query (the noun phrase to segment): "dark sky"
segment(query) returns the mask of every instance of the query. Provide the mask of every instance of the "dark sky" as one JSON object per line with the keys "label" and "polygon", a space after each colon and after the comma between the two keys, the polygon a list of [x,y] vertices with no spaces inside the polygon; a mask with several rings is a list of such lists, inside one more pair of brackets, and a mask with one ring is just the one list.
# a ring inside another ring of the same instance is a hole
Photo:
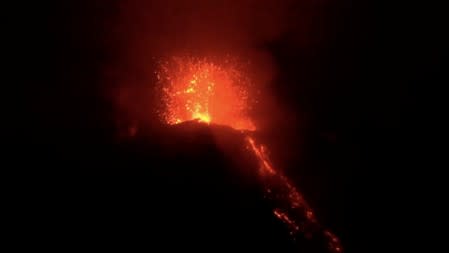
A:
{"label": "dark sky", "polygon": [[[64,179],[72,186],[86,184],[88,189],[100,195],[100,185],[118,191],[114,184],[100,181],[109,166],[115,167],[113,180],[118,180],[120,166],[113,166],[108,157],[128,158],[134,167],[126,171],[126,180],[134,180],[132,171],[143,164],[132,152],[144,152],[146,145],[157,151],[157,141],[129,151],[116,143],[117,123],[124,119],[123,108],[118,108],[114,96],[116,88],[128,85],[137,94],[149,89],[144,85],[152,80],[145,73],[154,66],[153,57],[180,51],[233,51],[257,60],[270,73],[263,84],[280,116],[271,120],[262,133],[273,148],[273,158],[301,188],[324,222],[340,236],[350,252],[367,252],[384,246],[387,241],[399,242],[399,237],[413,222],[404,220],[403,214],[414,207],[420,184],[428,178],[424,168],[431,167],[427,140],[438,131],[432,127],[435,115],[441,117],[441,103],[436,88],[447,83],[447,44],[442,9],[429,3],[361,1],[298,1],[291,5],[281,2],[272,6],[269,1],[253,5],[239,2],[216,1],[218,6],[201,0],[197,7],[187,1],[171,4],[147,1],[97,1],[23,4],[11,22],[11,65],[19,67],[18,78],[24,85],[25,99],[8,105],[14,123],[11,149],[19,155],[17,166],[32,161],[37,169],[28,174],[35,190],[49,184],[42,195],[64,189]],[[124,114],[140,122],[147,112],[132,109]],[[151,105],[144,96],[136,98],[135,108]],[[209,16],[208,22],[197,21],[198,16]],[[153,122],[152,134],[161,130]],[[66,198],[64,193],[54,195],[55,199]],[[80,196],[88,196],[88,190],[81,190]],[[134,185],[128,181],[117,184]],[[76,190],[71,196],[78,196]],[[56,201],[49,197],[49,203]]]}

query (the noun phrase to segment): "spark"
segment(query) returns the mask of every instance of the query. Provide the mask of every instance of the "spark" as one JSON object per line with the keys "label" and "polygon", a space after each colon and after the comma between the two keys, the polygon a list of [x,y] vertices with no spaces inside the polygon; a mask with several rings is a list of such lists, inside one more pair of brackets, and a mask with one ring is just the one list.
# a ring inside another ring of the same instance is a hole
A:
{"label": "spark", "polygon": [[236,129],[255,130],[254,123],[249,119],[248,115],[251,106],[248,96],[248,91],[249,81],[234,64],[218,65],[205,59],[199,59],[187,57],[174,57],[162,63],[157,74],[158,81],[161,87],[163,104],[166,107],[162,110],[161,117],[167,124],[177,124],[185,121],[194,120],[207,123],[212,123],[231,126]]}

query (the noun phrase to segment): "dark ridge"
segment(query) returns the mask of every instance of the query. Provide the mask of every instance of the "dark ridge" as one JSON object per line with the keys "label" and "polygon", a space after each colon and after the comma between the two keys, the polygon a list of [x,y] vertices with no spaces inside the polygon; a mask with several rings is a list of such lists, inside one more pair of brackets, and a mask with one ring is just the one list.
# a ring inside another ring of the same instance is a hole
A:
{"label": "dark ridge", "polygon": [[56,247],[55,240],[66,249],[74,247],[85,248],[89,245],[103,249],[127,249],[135,248],[172,250],[176,249],[214,251],[219,249],[234,250],[240,249],[253,250],[285,248],[286,253],[291,245],[288,236],[277,231],[284,229],[272,215],[270,207],[265,204],[260,196],[256,178],[249,175],[256,173],[254,160],[247,158],[246,166],[240,167],[226,156],[243,157],[249,155],[242,152],[242,145],[223,146],[226,150],[219,148],[215,136],[221,133],[228,143],[239,143],[238,134],[221,129],[213,129],[201,124],[186,124],[169,128],[156,138],[143,134],[113,145],[92,142],[80,147],[63,148],[58,151],[58,147],[46,147],[43,143],[40,149],[36,149],[35,157],[39,157],[39,169],[32,173],[22,191],[24,197],[18,202],[27,203],[20,211],[21,221],[31,228],[27,232],[37,239],[34,243],[47,247]]}
{"label": "dark ridge", "polygon": [[[135,137],[112,144],[92,140],[90,145],[68,148],[47,147],[42,142],[41,149],[36,149],[35,157],[40,157],[39,166],[34,172],[24,172],[17,191],[21,197],[15,199],[19,221],[16,227],[18,233],[26,233],[36,246],[62,249],[87,248],[131,250],[135,248],[150,250],[198,250],[202,251],[233,250],[284,252],[297,252],[298,248],[304,252],[324,252],[325,246],[306,240],[295,244],[291,239],[285,225],[275,218],[272,212],[273,207],[263,198],[257,175],[257,162],[245,146],[242,132],[226,127],[190,122],[168,127],[157,134],[142,131]],[[27,227],[23,232],[20,227]]]}

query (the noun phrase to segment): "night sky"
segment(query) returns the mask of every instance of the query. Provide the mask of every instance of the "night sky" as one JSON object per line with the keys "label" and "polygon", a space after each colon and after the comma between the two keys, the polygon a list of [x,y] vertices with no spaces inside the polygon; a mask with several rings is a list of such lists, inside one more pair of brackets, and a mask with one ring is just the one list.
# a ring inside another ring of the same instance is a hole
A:
{"label": "night sky", "polygon": [[[14,156],[10,169],[19,171],[19,187],[13,188],[21,205],[17,205],[19,220],[31,228],[26,233],[37,247],[56,247],[55,241],[62,242],[61,250],[76,247],[85,249],[90,242],[100,249],[143,247],[151,251],[155,247],[214,250],[221,248],[291,252],[292,246],[282,227],[270,218],[269,209],[249,187],[253,182],[242,174],[240,167],[252,166],[232,163],[214,144],[209,130],[199,127],[190,138],[162,125],[150,109],[159,102],[151,95],[155,61],[158,57],[183,51],[192,53],[233,52],[256,62],[261,66],[263,89],[268,95],[266,105],[254,115],[264,126],[261,135],[271,149],[274,164],[282,168],[303,193],[322,223],[340,237],[346,252],[377,252],[390,242],[405,248],[413,238],[399,239],[414,225],[403,213],[416,212],[416,198],[427,199],[421,185],[428,180],[432,165],[428,139],[438,138],[433,116],[442,117],[442,105],[436,88],[447,83],[447,45],[442,8],[410,2],[345,1],[292,1],[295,3],[265,1],[252,5],[223,1],[214,3],[187,1],[95,1],[22,4],[11,22],[11,64],[19,70],[15,77],[26,86],[19,86],[26,99],[8,105],[13,124],[6,127]],[[140,125],[137,139],[123,141],[119,137],[128,124]],[[125,90],[132,99],[123,106],[117,103],[117,92]],[[300,242],[305,252],[320,252],[306,242]],[[232,156],[239,157],[241,153],[231,149]],[[204,241],[210,242],[215,248],[205,247]]]}

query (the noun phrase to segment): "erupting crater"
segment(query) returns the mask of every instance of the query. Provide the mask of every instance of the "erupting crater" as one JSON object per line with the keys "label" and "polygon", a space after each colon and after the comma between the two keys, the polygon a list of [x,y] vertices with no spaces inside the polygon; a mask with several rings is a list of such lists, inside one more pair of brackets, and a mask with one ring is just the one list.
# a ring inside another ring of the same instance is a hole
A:
{"label": "erupting crater", "polygon": [[249,81],[230,60],[221,66],[207,60],[184,57],[176,57],[161,64],[159,70],[156,74],[161,85],[163,108],[160,113],[164,121],[169,124],[174,124],[192,120],[198,120],[202,122],[229,126],[235,129],[242,130],[256,130],[254,123],[250,120],[248,115],[252,104],[248,96]]}
{"label": "erupting crater", "polygon": [[161,95],[162,106],[159,112],[161,119],[166,123],[172,125],[188,121],[197,121],[209,124],[224,125],[240,131],[245,141],[248,151],[252,153],[259,163],[259,176],[265,198],[273,204],[273,215],[287,226],[294,240],[301,236],[308,238],[315,238],[325,244],[330,252],[343,252],[339,239],[327,229],[319,224],[311,208],[297,189],[283,173],[272,165],[267,147],[257,141],[254,133],[257,129],[250,115],[255,99],[249,96],[252,84],[245,74],[233,60],[225,59],[222,63],[218,64],[208,59],[188,57],[174,57],[160,63],[159,69],[156,73],[159,84],[158,88]]}

